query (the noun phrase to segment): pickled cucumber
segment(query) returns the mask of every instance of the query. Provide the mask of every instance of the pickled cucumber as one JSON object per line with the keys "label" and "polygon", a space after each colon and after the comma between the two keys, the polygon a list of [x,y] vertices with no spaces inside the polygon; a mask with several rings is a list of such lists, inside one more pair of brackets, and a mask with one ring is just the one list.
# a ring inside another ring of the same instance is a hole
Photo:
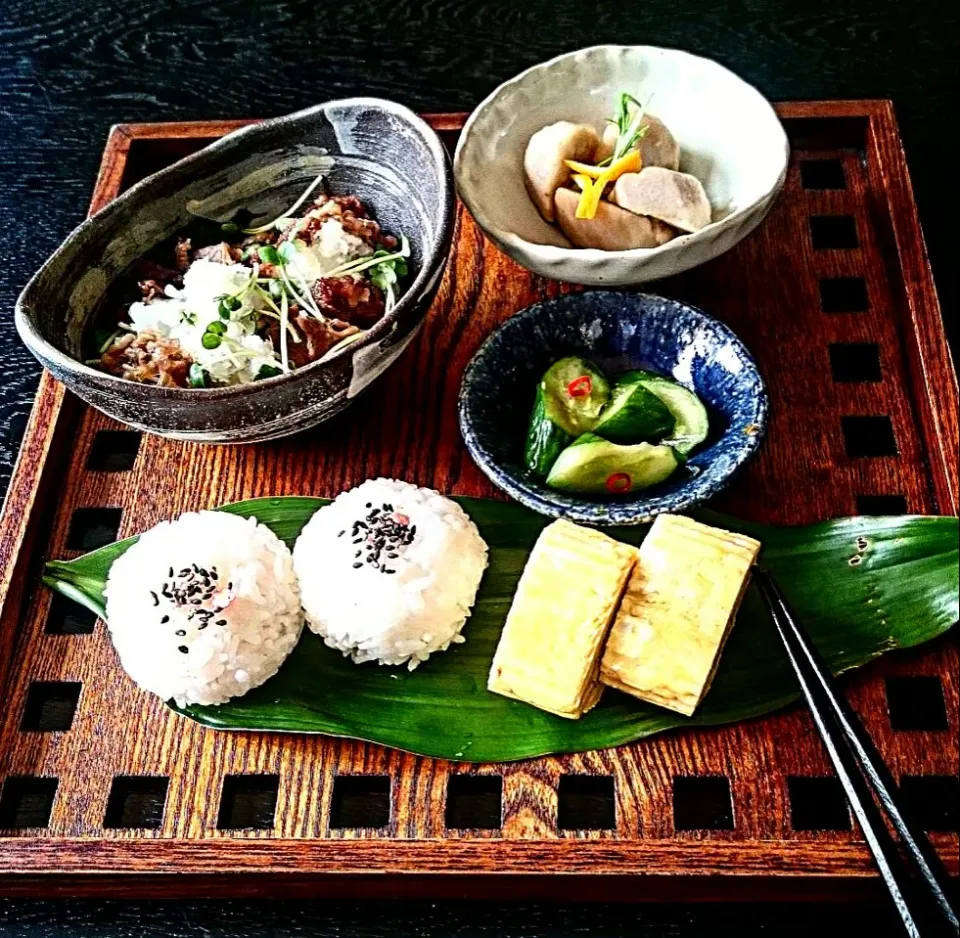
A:
{"label": "pickled cucumber", "polygon": [[673,447],[642,442],[632,445],[615,444],[589,432],[579,437],[558,455],[546,480],[546,485],[558,491],[599,495],[625,495],[647,488],[668,478],[683,461]]}

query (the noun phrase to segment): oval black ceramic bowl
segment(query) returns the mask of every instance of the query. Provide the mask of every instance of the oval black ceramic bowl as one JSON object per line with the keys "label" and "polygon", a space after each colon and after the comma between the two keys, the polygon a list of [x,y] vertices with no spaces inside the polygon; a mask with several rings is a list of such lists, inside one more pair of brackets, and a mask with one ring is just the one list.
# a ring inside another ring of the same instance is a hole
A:
{"label": "oval black ceramic bowl", "polygon": [[[660,513],[682,511],[716,494],[758,447],[767,421],[768,401],[763,381],[749,352],[728,327],[699,310],[676,301],[652,295],[611,292],[590,292],[567,295],[532,305],[505,322],[482,345],[465,371],[459,402],[459,425],[469,452],[488,478],[519,502],[543,514],[597,526],[641,524]],[[557,493],[530,476],[523,466],[524,439],[537,383],[551,363],[566,355],[580,355],[597,363],[609,375],[639,367],[672,377],[696,392],[708,409],[711,431],[707,441],[691,455],[686,467],[665,482],[630,496],[603,500]]]}
{"label": "oval black ceramic bowl", "polygon": [[[143,430],[175,438],[212,442],[253,442],[284,436],[325,421],[344,408],[397,358],[423,318],[437,290],[451,242],[454,208],[451,167],[444,146],[430,127],[409,109],[389,101],[369,97],[335,101],[239,130],[137,184],[75,230],[28,284],[17,303],[16,320],[21,337],[43,365],[80,397],[116,419]],[[286,375],[237,387],[196,390],[133,383],[87,366],[82,361],[88,329],[109,286],[149,250],[187,226],[195,217],[186,206],[217,220],[227,220],[241,207],[261,216],[275,216],[292,204],[325,163],[325,152],[336,159],[328,183],[333,194],[356,193],[388,232],[407,235],[412,245],[411,272],[398,305],[359,340],[331,356]]]}

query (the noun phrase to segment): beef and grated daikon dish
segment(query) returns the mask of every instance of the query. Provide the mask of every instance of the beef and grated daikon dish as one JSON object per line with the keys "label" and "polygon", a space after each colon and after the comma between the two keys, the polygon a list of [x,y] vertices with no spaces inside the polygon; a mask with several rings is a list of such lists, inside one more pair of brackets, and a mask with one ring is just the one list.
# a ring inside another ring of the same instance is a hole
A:
{"label": "beef and grated daikon dish", "polygon": [[432,490],[396,480],[378,479],[364,482],[316,512],[304,528],[294,548],[294,567],[300,583],[308,628],[322,636],[325,642],[357,662],[375,661],[388,665],[406,665],[412,670],[432,654],[464,640],[461,633],[475,601],[489,552],[473,521],[458,504]]}
{"label": "beef and grated daikon dish", "polygon": [[222,511],[188,513],[152,528],[112,564],[104,593],[110,634],[123,666],[136,683],[166,700],[174,699],[179,705],[221,704],[256,687],[274,675],[298,642],[303,626],[300,594],[289,549],[270,529],[251,518],[245,519]]}
{"label": "beef and grated daikon dish", "polygon": [[271,221],[249,228],[236,221],[211,226],[219,240],[201,246],[197,237],[182,236],[140,264],[135,276],[140,299],[121,308],[118,327],[98,339],[93,365],[125,379],[168,387],[199,388],[246,384],[285,373],[323,358],[359,338],[395,306],[400,281],[407,273],[408,241],[386,233],[356,195],[314,194],[325,177],[319,176],[291,208]]}

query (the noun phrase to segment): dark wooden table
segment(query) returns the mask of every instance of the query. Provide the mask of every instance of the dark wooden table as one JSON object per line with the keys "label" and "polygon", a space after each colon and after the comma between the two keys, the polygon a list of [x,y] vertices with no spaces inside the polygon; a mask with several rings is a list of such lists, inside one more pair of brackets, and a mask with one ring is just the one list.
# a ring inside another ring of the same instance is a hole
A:
{"label": "dark wooden table", "polygon": [[[107,130],[115,122],[277,115],[335,96],[368,93],[392,97],[420,110],[469,110],[502,80],[549,56],[601,41],[679,46],[720,60],[775,99],[890,97],[895,102],[952,344],[957,355],[957,267],[950,256],[947,168],[954,162],[947,144],[960,103],[954,79],[958,14],[955,1],[854,0],[648,0],[644,3],[462,0],[343,0],[339,3],[298,0],[72,0],[3,0],[0,4],[0,205],[4,247],[0,278],[0,491],[4,491],[36,386],[38,367],[16,338],[12,318],[14,299],[33,270],[83,216]],[[884,905],[861,908],[815,906],[561,906],[458,903],[450,903],[76,902],[65,900],[0,902],[0,936],[98,936],[395,936],[698,935],[785,936],[846,934],[853,926],[877,937],[898,934]]]}

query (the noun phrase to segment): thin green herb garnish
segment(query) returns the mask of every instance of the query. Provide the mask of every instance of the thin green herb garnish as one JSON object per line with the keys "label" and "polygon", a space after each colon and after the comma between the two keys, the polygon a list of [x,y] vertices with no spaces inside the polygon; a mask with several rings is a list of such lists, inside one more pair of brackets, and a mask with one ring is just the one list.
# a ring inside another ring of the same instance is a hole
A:
{"label": "thin green herb garnish", "polygon": [[649,125],[643,123],[645,107],[634,96],[622,91],[619,96],[616,117],[608,120],[617,127],[618,132],[613,152],[610,156],[598,163],[601,167],[607,165],[626,155],[647,132]]}

